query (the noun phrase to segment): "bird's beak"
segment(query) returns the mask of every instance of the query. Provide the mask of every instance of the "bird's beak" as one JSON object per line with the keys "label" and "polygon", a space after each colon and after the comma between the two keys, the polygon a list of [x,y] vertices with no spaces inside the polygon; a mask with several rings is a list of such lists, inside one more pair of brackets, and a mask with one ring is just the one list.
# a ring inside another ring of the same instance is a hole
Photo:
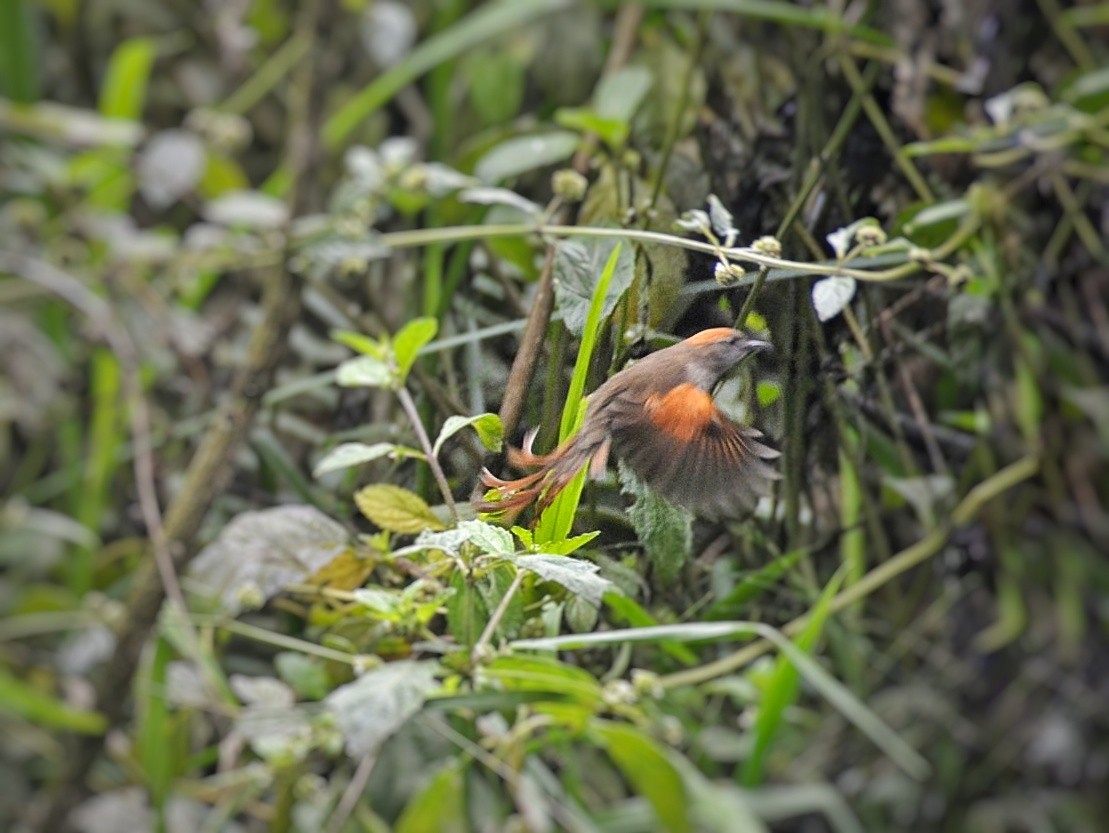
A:
{"label": "bird's beak", "polygon": [[757,353],[771,351],[773,350],[773,345],[769,342],[755,339],[751,339],[746,341],[745,345],[750,353]]}

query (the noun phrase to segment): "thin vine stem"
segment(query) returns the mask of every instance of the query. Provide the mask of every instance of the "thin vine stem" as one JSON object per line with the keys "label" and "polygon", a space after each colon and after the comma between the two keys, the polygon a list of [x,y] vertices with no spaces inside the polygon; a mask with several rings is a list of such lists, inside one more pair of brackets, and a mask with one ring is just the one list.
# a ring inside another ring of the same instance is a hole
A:
{"label": "thin vine stem", "polygon": [[615,238],[637,242],[669,245],[733,260],[753,263],[772,269],[780,269],[821,276],[835,274],[877,283],[894,281],[918,273],[928,262],[944,260],[978,230],[981,221],[977,214],[970,214],[952,236],[941,246],[931,250],[918,249],[903,264],[882,270],[868,271],[834,263],[812,263],[773,257],[749,247],[723,247],[662,232],[588,226],[533,224],[510,224],[444,227],[433,229],[417,229],[380,234],[375,240],[388,248],[412,248],[439,243],[537,234],[560,238],[573,237]]}

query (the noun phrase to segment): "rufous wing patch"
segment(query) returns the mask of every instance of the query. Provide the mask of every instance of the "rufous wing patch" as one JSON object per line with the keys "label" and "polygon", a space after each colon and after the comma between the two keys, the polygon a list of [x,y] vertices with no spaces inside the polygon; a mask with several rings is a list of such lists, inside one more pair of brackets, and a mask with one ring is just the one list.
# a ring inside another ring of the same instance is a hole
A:
{"label": "rufous wing patch", "polygon": [[688,444],[698,438],[717,416],[717,410],[709,393],[689,383],[684,383],[661,395],[653,394],[646,399],[645,408],[654,427],[675,441]]}

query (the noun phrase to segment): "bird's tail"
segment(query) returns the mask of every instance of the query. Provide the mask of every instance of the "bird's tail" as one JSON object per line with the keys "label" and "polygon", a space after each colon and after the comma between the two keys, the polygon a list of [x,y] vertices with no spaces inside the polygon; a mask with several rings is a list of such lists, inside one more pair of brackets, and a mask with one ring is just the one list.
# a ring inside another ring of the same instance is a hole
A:
{"label": "bird's tail", "polygon": [[474,503],[479,512],[511,512],[513,517],[529,505],[534,504],[537,519],[586,464],[590,462],[590,474],[597,477],[605,469],[610,441],[603,433],[584,430],[567,440],[552,452],[541,456],[533,453],[531,448],[536,434],[534,429],[526,437],[522,448],[509,450],[508,461],[514,468],[533,469],[532,473],[513,480],[504,480],[483,469],[480,479],[483,484],[492,490],[485,500]]}

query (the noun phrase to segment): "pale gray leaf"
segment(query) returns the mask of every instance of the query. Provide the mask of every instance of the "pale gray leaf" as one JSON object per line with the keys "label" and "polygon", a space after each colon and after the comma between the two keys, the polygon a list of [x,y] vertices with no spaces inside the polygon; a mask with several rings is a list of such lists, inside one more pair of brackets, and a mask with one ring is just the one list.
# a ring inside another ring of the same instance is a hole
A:
{"label": "pale gray leaf", "polygon": [[629,123],[653,85],[653,76],[648,68],[641,66],[627,66],[601,77],[593,97],[593,106],[598,115],[610,119],[616,119],[625,123]]}
{"label": "pale gray leaf", "polygon": [[199,137],[190,131],[179,129],[168,129],[155,134],[138,155],[135,163],[138,186],[146,202],[156,209],[166,208],[193,190],[205,171],[206,157],[204,146]]}
{"label": "pale gray leaf", "polygon": [[408,3],[397,0],[374,0],[366,9],[362,22],[362,42],[367,53],[377,66],[385,68],[395,65],[408,54],[416,40],[418,29],[416,21]]}
{"label": "pale gray leaf", "polygon": [[289,219],[288,207],[281,200],[257,191],[240,190],[226,193],[209,202],[204,209],[205,218],[210,222],[220,225],[253,229],[273,229],[283,226]]}
{"label": "pale gray leaf", "polygon": [[812,301],[819,320],[824,323],[842,312],[851,301],[856,291],[856,281],[853,277],[834,275],[819,281],[812,286]]}
{"label": "pale gray leaf", "polygon": [[383,743],[421,709],[425,698],[436,686],[437,663],[403,660],[386,664],[368,672],[352,682],[336,689],[323,700],[325,707],[333,716],[343,736],[346,750],[351,757],[360,758],[376,753]]}
{"label": "pale gray leaf", "polygon": [[461,531],[465,532],[469,541],[487,553],[506,555],[513,553],[516,549],[513,537],[507,530],[479,520],[460,521],[457,528]]}
{"label": "pale gray leaf", "polygon": [[189,567],[189,576],[210,596],[219,600],[221,610],[228,615],[237,615],[244,607],[244,602],[263,603],[290,584],[303,581],[331,562],[347,548],[348,533],[344,527],[315,508],[307,505],[289,505],[241,514],[227,524],[217,539],[202,550]]}
{"label": "pale gray leaf", "polygon": [[491,148],[477,163],[474,174],[485,183],[496,183],[523,173],[563,161],[573,153],[580,140],[578,134],[567,131],[553,131],[546,133],[511,138]]}
{"label": "pale gray leaf", "polygon": [[595,606],[599,606],[604,594],[615,587],[612,583],[598,575],[599,568],[596,564],[573,557],[542,554],[520,556],[513,560],[518,567],[534,573],[543,579],[557,583]]}
{"label": "pale gray leaf", "polygon": [[380,443],[368,444],[357,442],[342,443],[333,449],[322,459],[317,463],[313,470],[313,475],[318,478],[327,473],[362,464],[388,455],[396,451],[396,445],[389,443]]}
{"label": "pale gray leaf", "polygon": [[282,681],[272,677],[251,676],[236,673],[227,678],[231,689],[234,693],[244,704],[274,707],[275,708],[290,707],[296,702],[296,696],[292,689]]}
{"label": "pale gray leaf", "polygon": [[464,202],[477,204],[505,206],[516,210],[530,218],[537,218],[542,216],[543,210],[540,205],[508,189],[496,187],[471,187],[459,192],[459,199]]}

